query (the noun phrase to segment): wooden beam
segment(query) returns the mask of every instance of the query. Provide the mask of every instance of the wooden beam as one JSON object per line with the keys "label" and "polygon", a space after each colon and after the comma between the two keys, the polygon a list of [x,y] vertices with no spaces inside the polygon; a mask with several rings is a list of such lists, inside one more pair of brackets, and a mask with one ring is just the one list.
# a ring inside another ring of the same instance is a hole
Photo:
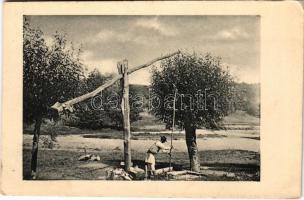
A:
{"label": "wooden beam", "polygon": [[[93,91],[75,98],[70,100],[63,103],[56,102],[51,108],[55,109],[60,112],[66,109],[70,111],[73,111],[72,107],[73,105],[95,96],[102,91],[107,88],[114,84],[114,83],[122,78],[122,74],[119,74],[115,76],[110,80],[103,85],[99,87]],[[180,53],[180,51],[179,51],[163,56],[159,57],[148,62],[146,64],[140,65],[131,69],[129,69],[127,73],[130,74],[134,72],[143,68],[145,68],[153,64],[154,63],[159,61],[170,57],[176,55]]]}
{"label": "wooden beam", "polygon": [[169,175],[176,176],[180,175],[184,175],[188,173],[188,171],[186,170],[182,170],[184,171],[171,171],[166,173]]}
{"label": "wooden beam", "polygon": [[134,72],[143,68],[145,68],[153,64],[154,63],[164,59],[166,59],[175,55],[179,54],[180,52],[181,51],[177,51],[175,52],[170,54],[164,55],[166,56],[161,56],[152,60],[151,61],[133,68],[129,69],[128,74],[130,74]]}
{"label": "wooden beam", "polygon": [[155,175],[163,174],[163,173],[172,171],[173,169],[173,167],[168,167],[164,168],[158,169],[154,171]]}

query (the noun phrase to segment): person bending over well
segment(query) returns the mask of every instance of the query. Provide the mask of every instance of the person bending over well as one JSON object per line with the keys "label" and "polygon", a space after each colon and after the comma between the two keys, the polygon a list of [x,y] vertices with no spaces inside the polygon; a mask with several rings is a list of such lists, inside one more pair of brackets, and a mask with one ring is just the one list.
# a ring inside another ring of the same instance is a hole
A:
{"label": "person bending over well", "polygon": [[167,140],[168,139],[164,136],[161,136],[160,141],[157,141],[148,149],[145,160],[145,176],[146,180],[147,178],[149,179],[155,175],[155,155],[161,151],[166,153],[170,153],[170,149],[171,147],[164,144]]}

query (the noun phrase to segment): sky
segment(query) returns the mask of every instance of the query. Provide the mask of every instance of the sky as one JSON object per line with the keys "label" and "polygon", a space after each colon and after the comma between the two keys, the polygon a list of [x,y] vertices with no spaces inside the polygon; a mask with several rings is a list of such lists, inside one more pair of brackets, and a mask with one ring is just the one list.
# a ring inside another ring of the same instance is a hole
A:
{"label": "sky", "polygon": [[[179,50],[186,51],[190,53],[194,52],[203,54],[208,52],[215,56],[221,57],[223,64],[229,66],[229,69],[238,82],[256,83],[260,82],[260,18],[256,16],[187,16],[118,16],[29,16],[31,25],[42,30],[49,45],[52,41],[52,36],[56,31],[66,34],[68,40],[72,42],[74,46],[82,48],[81,60],[87,67],[89,71],[96,68],[103,73],[117,73],[117,62],[124,59],[128,59],[129,68],[145,63],[157,57]],[[131,84],[142,84],[147,85],[150,83],[151,71],[150,67],[136,72],[130,76],[129,80]]]}

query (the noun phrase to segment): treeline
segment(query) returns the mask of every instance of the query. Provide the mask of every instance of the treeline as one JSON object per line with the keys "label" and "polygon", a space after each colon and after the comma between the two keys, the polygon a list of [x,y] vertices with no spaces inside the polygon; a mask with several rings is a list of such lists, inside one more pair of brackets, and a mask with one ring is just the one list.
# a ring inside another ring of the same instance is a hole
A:
{"label": "treeline", "polygon": [[235,90],[235,96],[234,109],[239,110],[245,111],[250,115],[258,117],[260,117],[260,84],[256,83],[257,84],[240,83],[236,83],[234,88]]}

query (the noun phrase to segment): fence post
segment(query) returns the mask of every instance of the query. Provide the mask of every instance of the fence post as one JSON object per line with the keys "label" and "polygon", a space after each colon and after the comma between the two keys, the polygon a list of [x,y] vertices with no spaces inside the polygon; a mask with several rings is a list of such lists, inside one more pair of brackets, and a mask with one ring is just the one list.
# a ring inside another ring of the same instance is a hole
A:
{"label": "fence post", "polygon": [[124,62],[118,62],[117,66],[118,68],[119,73],[123,75],[123,77],[120,82],[122,92],[121,105],[122,112],[123,118],[123,124],[124,144],[124,156],[125,170],[129,170],[131,166],[131,146],[130,142],[131,138],[130,125],[130,114],[129,97],[129,93],[128,72],[128,62],[126,59],[122,61]]}

